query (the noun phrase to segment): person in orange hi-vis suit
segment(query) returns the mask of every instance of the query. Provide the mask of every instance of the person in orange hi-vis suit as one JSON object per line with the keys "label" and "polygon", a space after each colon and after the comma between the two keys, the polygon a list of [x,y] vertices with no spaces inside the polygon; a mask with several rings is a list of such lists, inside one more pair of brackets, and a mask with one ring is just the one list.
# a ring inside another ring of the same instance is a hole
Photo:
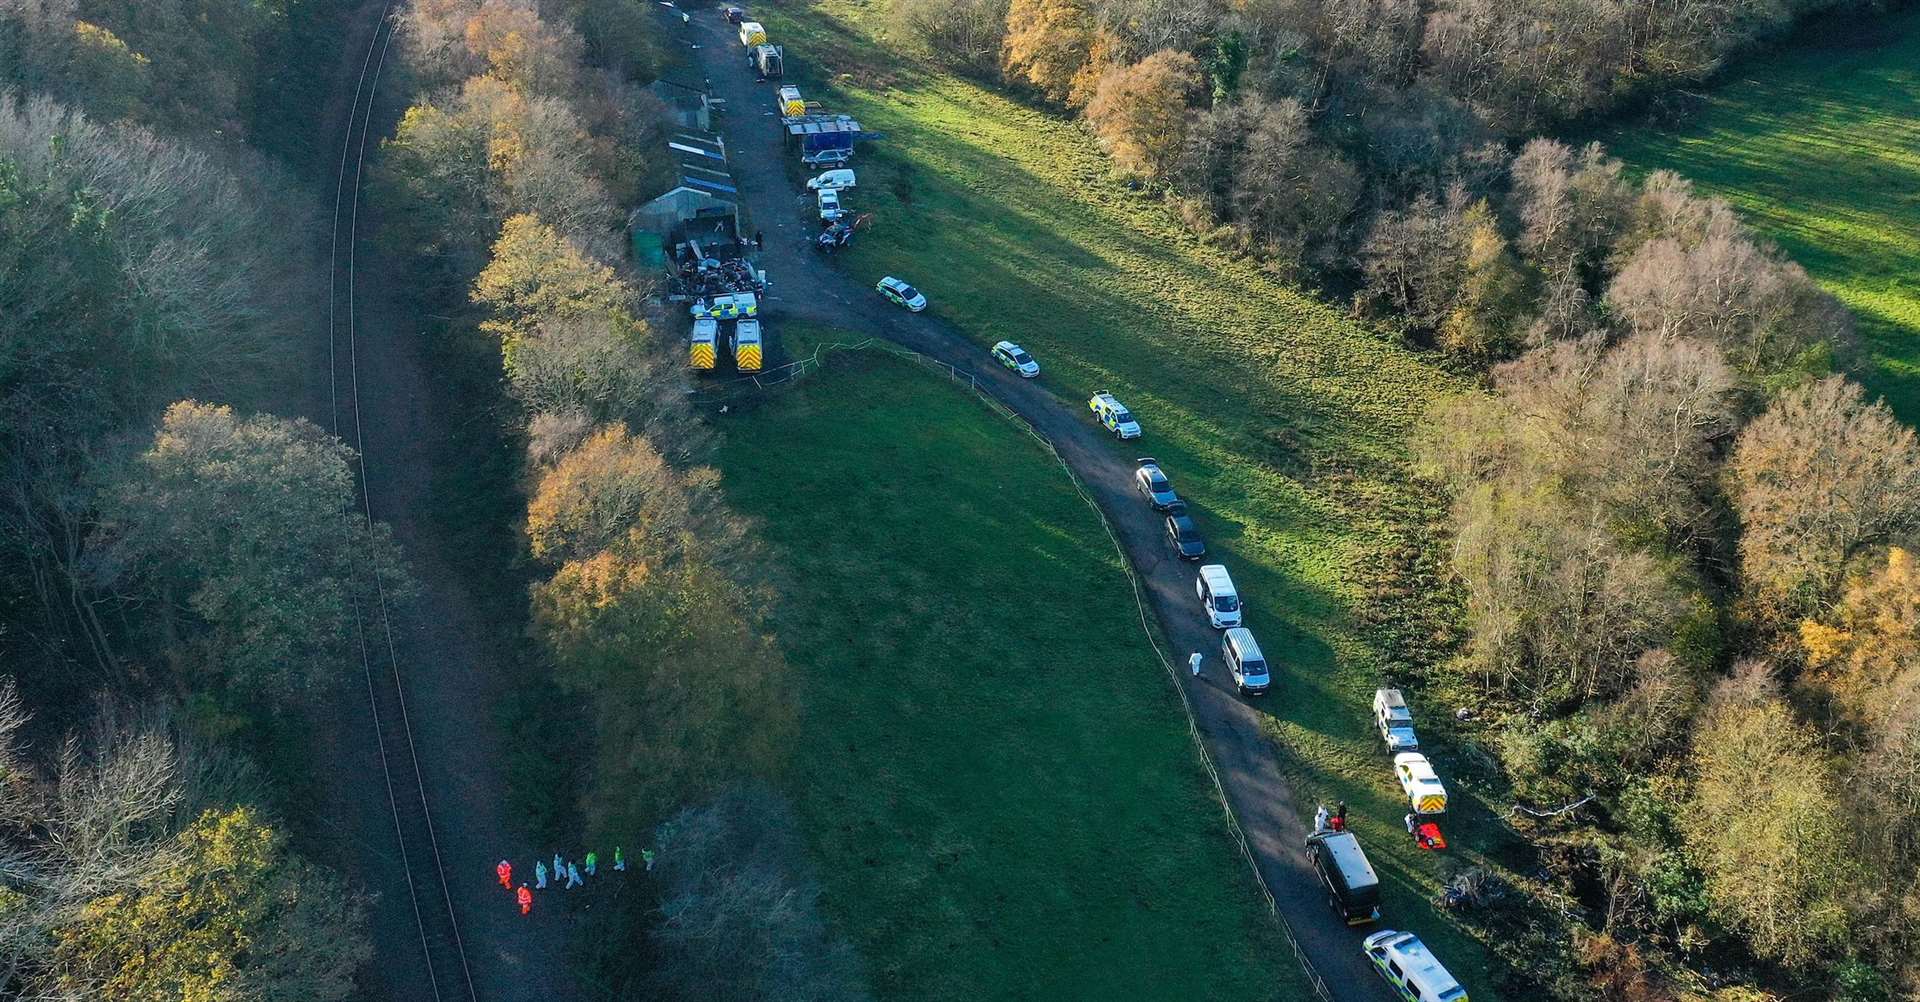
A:
{"label": "person in orange hi-vis suit", "polygon": [[507,889],[512,890],[513,885],[511,879],[512,868],[510,862],[503,859],[498,864],[496,868],[498,879],[502,886]]}
{"label": "person in orange hi-vis suit", "polygon": [[530,914],[533,897],[531,891],[524,883],[520,885],[517,894],[517,898],[522,916]]}

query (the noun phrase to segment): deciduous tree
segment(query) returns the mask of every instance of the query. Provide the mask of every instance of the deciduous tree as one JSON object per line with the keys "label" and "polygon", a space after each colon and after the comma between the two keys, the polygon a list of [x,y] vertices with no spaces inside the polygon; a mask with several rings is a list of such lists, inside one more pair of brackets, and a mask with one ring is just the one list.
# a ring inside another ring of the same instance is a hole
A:
{"label": "deciduous tree", "polygon": [[1123,170],[1155,178],[1163,176],[1172,165],[1183,143],[1188,104],[1200,85],[1199,63],[1183,51],[1161,50],[1131,66],[1112,70],[1103,76],[1085,113],[1090,124]]}

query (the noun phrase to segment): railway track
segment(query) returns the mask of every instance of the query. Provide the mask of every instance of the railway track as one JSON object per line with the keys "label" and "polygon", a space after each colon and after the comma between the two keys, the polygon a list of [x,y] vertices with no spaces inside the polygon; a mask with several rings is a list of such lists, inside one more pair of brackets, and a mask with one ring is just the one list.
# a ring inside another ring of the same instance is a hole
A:
{"label": "railway track", "polygon": [[[407,710],[404,681],[395,642],[389,596],[370,554],[363,554],[362,567],[374,594],[371,602],[356,592],[352,601],[358,651],[381,766],[382,782],[394,827],[395,847],[418,934],[424,987],[435,1002],[478,1002],[435,831],[430,803]],[[377,88],[393,37],[395,0],[385,0],[369,38],[342,133],[333,212],[329,276],[329,383],[332,432],[355,446],[362,502],[360,512],[348,514],[371,530],[374,520],[360,407],[355,299],[359,211]]]}

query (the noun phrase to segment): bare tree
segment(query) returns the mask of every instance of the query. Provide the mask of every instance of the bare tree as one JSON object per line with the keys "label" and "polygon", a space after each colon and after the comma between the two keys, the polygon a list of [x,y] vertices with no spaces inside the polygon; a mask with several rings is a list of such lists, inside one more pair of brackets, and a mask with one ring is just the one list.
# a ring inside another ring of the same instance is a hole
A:
{"label": "bare tree", "polygon": [[1900,422],[1882,402],[1867,403],[1859,386],[1837,375],[1785,392],[1741,433],[1728,466],[1729,490],[1742,525],[1740,548],[1745,582],[1766,605],[1789,616],[1822,608],[1832,598],[1852,559],[1867,547],[1920,527],[1920,449],[1913,430]]}

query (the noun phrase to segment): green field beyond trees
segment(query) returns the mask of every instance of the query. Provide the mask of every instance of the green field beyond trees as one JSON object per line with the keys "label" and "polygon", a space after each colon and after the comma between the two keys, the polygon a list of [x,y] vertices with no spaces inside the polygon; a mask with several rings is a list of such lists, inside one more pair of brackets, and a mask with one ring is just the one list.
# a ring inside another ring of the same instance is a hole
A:
{"label": "green field beyond trees", "polygon": [[[1411,683],[1424,655],[1446,647],[1455,612],[1435,610],[1436,578],[1410,565],[1445,503],[1410,486],[1406,438],[1435,395],[1464,385],[1324,302],[1194,238],[1164,202],[1115,181],[1104,155],[1083,128],[957,78],[913,66],[878,36],[884,5],[827,0],[806,6],[756,9],[772,37],[789,48],[788,78],[830,111],[849,113],[887,136],[862,148],[854,207],[875,220],[839,260],[851,275],[897,274],[913,282],[982,348],[1007,337],[1027,346],[1046,369],[1042,381],[1070,403],[1111,388],[1143,423],[1145,437],[1125,454],[1152,453],[1167,466],[1250,605],[1248,623],[1283,668],[1262,707],[1304,804],[1345,799],[1386,887],[1385,911],[1394,927],[1415,929],[1459,972],[1492,972],[1499,965],[1466,929],[1429,902],[1455,869],[1482,864],[1502,871],[1507,834],[1484,806],[1488,776],[1448,748],[1452,701],[1413,689],[1432,752],[1453,796],[1445,858],[1415,850],[1400,827],[1405,805],[1369,719],[1371,694],[1380,683]],[[1063,591],[1075,644],[1103,640],[1086,618],[1126,599]],[[956,492],[983,473],[978,467],[928,470]],[[1495,974],[1467,974],[1475,999],[1500,999]],[[1031,518],[1022,500],[999,517]],[[900,468],[864,458],[874,476]]]}
{"label": "green field beyond trees", "polygon": [[832,356],[827,369],[726,421],[722,461],[730,503],[759,520],[787,578],[770,621],[797,674],[796,691],[767,694],[803,704],[790,781],[832,922],[861,950],[879,997],[941,999],[1163,998],[1297,999],[1307,991],[1232,841],[1189,738],[1179,703],[1141,630],[1127,579],[1096,514],[1041,445],[942,376],[876,351]]}
{"label": "green field beyond trees", "polygon": [[1787,48],[1740,63],[1708,97],[1704,111],[1688,126],[1673,129],[1621,128],[1598,136],[1613,152],[1637,170],[1671,169],[1695,181],[1700,191],[1727,199],[1857,315],[1865,359],[1859,376],[1871,394],[1880,394],[1909,423],[1920,422],[1920,9],[1878,19],[1852,14],[1816,23],[1793,38]]}

